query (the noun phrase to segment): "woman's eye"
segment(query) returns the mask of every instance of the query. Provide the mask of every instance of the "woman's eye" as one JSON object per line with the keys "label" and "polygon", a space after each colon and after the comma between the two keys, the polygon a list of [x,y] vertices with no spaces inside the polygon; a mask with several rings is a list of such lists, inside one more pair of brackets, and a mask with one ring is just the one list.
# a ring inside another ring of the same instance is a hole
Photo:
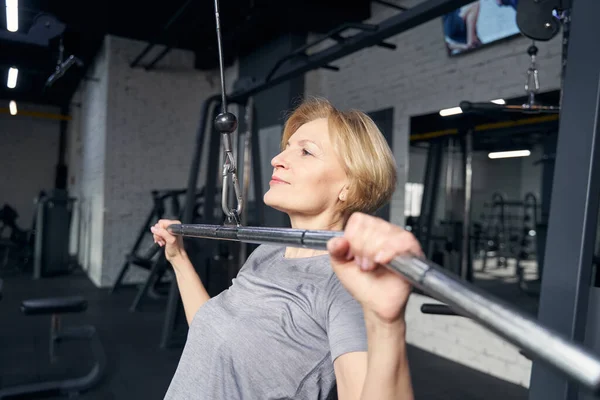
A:
{"label": "woman's eye", "polygon": [[302,154],[305,155],[313,155],[305,149],[302,149]]}

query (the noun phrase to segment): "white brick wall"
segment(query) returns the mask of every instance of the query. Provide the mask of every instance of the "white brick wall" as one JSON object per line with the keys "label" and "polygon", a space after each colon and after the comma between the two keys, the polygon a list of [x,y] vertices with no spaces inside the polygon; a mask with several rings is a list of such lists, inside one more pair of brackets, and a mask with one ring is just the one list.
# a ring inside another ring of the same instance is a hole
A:
{"label": "white brick wall", "polygon": [[[445,49],[440,18],[386,40],[398,46],[395,51],[376,47],[365,49],[332,63],[340,67],[340,71],[317,70],[307,74],[306,93],[326,96],[339,107],[357,107],[367,112],[393,106],[395,110],[394,131],[394,152],[400,171],[400,189],[406,179],[408,164],[408,135],[410,116],[433,112],[456,105],[462,100],[482,101],[523,95],[523,86],[529,61],[526,51],[531,41],[527,39],[520,38],[497,44],[460,57],[449,58]],[[538,60],[542,90],[553,90],[559,87],[561,45],[559,36],[549,42],[537,44],[539,49]],[[403,192],[399,189],[393,198],[391,217],[393,222],[403,223]],[[373,3],[371,23],[376,23],[393,15],[397,12]],[[419,1],[403,1],[403,5],[410,7]],[[325,41],[324,46],[332,44]]]}
{"label": "white brick wall", "polygon": [[[436,19],[387,40],[397,45],[395,52],[377,47],[362,50],[331,64],[341,67],[339,72],[320,70],[307,73],[306,94],[323,95],[342,108],[353,107],[368,112],[392,106],[395,110],[394,131],[394,152],[400,171],[398,190],[392,201],[391,219],[394,223],[403,224],[404,193],[403,188],[408,176],[408,141],[410,117],[458,105],[461,100],[482,101],[523,95],[523,85],[530,58],[525,54],[531,40],[518,38],[484,48],[470,54],[450,59],[445,49],[440,18]],[[515,349],[467,319],[422,315],[419,309],[422,299],[413,295],[409,304],[408,317],[408,341],[412,344],[450,359],[527,387],[529,382],[530,362],[519,355]],[[558,37],[551,41],[538,44],[538,65],[542,90],[547,91],[559,88],[561,45]],[[397,12],[374,3],[371,22],[375,24]],[[520,179],[516,187],[517,195],[521,195],[522,185]],[[419,1],[403,1],[402,5],[412,6]],[[421,176],[422,172],[412,170],[411,175]],[[520,165],[518,169],[517,176],[522,171]]]}
{"label": "white brick wall", "polygon": [[107,124],[107,103],[109,83],[108,67],[110,60],[109,45],[106,39],[88,74],[94,80],[86,80],[81,83],[72,101],[71,111],[73,119],[69,127],[69,148],[68,152],[69,168],[69,188],[71,195],[77,197],[78,204],[74,218],[73,240],[79,242],[78,260],[96,285],[101,283],[103,260],[106,146]]}
{"label": "white brick wall", "polygon": [[[58,158],[58,146],[60,130],[60,120],[20,115],[12,116],[7,113],[0,113],[0,207],[7,203],[16,209],[19,214],[18,225],[24,229],[30,229],[32,221],[34,208],[33,200],[38,194],[40,190],[48,190],[54,188],[55,170]],[[60,109],[53,107],[44,107],[31,104],[17,103],[19,112],[29,111],[56,114],[60,114]],[[8,101],[0,107],[8,107]]]}
{"label": "white brick wall", "polygon": [[[111,36],[105,39],[105,52],[109,55],[96,64],[107,84],[91,82],[89,86],[106,88],[97,96],[98,114],[85,113],[85,103],[81,111],[80,135],[72,135],[72,148],[79,149],[71,153],[71,161],[75,166],[80,159],[81,167],[72,171],[73,188],[78,188],[78,181],[82,179],[86,201],[80,211],[82,231],[80,257],[84,261],[91,256],[98,267],[89,272],[97,286],[112,286],[126,254],[131,248],[142,224],[152,206],[150,191],[154,189],[178,189],[186,186],[203,100],[221,89],[216,72],[201,72],[193,68],[193,52],[173,50],[149,72],[141,68],[130,68],[129,64],[147,43]],[[90,183],[77,172],[99,181],[99,186],[94,185],[103,195],[90,198]],[[230,88],[237,77],[237,66],[227,69],[227,83]],[[147,275],[133,268],[127,281],[139,281]],[[102,143],[86,146],[85,137],[92,138]],[[147,56],[147,61],[163,49],[159,46]],[[98,234],[92,237],[89,233],[91,225]],[[201,167],[199,186],[204,184]]]}

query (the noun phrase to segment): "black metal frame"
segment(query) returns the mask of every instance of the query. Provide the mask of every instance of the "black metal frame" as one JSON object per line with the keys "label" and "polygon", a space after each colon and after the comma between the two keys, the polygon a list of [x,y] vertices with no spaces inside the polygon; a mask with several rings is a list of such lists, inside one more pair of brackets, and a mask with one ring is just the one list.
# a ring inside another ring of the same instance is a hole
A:
{"label": "black metal frame", "polygon": [[[133,68],[139,65],[140,61],[148,54],[153,47],[157,45],[159,41],[169,29],[179,18],[194,0],[187,0],[170,18],[153,40],[149,43],[147,45],[130,64],[130,67]],[[148,70],[152,69],[156,63],[162,59],[172,48],[169,45],[158,54],[151,62],[144,67],[147,71]]]}
{"label": "black metal frame", "polygon": [[[575,0],[571,12],[571,25],[569,29],[568,64],[564,74],[563,91],[548,229],[538,317],[539,321],[564,333],[577,343],[585,340],[586,323],[592,278],[592,263],[596,233],[600,191],[600,179],[598,167],[598,145],[600,105],[600,53],[591,50],[600,31],[596,16],[600,13],[600,3],[596,0]],[[529,400],[575,399],[579,398],[576,386],[534,360],[532,371]]]}
{"label": "black metal frame", "polygon": [[474,0],[428,0],[399,14],[391,17],[372,27],[368,30],[347,38],[337,44],[313,54],[294,58],[277,69],[277,73],[256,83],[249,87],[235,91],[228,96],[228,100],[237,103],[243,103],[249,97],[312,70],[326,67],[332,62],[368,47],[377,46],[389,47],[384,40],[409,30],[431,20],[439,17],[469,3]]}
{"label": "black metal frame", "polygon": [[423,249],[428,258],[431,259],[433,251],[432,244],[432,233],[438,201],[438,188],[441,177],[443,164],[443,152],[446,138],[430,141],[427,157],[424,180],[424,187],[421,202],[421,209],[417,231],[415,233],[420,242]]}

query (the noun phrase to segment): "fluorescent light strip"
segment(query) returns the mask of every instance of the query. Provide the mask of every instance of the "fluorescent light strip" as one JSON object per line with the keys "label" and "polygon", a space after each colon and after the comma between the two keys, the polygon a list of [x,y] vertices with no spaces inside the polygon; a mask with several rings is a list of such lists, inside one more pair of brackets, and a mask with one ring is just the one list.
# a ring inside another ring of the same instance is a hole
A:
{"label": "fluorescent light strip", "polygon": [[504,99],[494,99],[496,100],[491,100],[492,103],[500,105],[505,105],[506,103]]}
{"label": "fluorescent light strip", "polygon": [[5,0],[6,8],[6,20],[7,30],[11,32],[17,32],[19,28],[18,15],[18,0]]}
{"label": "fluorescent light strip", "polygon": [[518,157],[525,157],[530,155],[532,153],[528,150],[515,150],[515,151],[493,152],[489,153],[488,156],[491,159],[509,158]]}
{"label": "fluorescent light strip", "polygon": [[10,101],[9,106],[10,114],[12,115],[16,115],[18,111],[17,110],[17,105],[15,101],[13,100],[14,101]]}
{"label": "fluorescent light strip", "polygon": [[18,75],[18,69],[16,68],[11,67],[8,72],[7,87],[12,89],[16,87]]}
{"label": "fluorescent light strip", "polygon": [[452,107],[454,108],[443,109],[439,111],[440,116],[444,116],[443,117],[452,115],[461,114],[462,113],[462,109],[459,107]]}

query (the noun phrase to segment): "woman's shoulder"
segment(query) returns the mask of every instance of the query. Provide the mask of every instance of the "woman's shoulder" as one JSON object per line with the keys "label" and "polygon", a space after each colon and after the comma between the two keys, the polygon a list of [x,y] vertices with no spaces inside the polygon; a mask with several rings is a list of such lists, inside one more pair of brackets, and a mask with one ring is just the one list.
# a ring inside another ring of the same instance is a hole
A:
{"label": "woman's shoulder", "polygon": [[274,259],[281,258],[284,252],[284,248],[280,246],[264,244],[261,244],[252,251],[250,253],[245,260],[244,265],[254,264],[258,263],[262,263],[266,261]]}

